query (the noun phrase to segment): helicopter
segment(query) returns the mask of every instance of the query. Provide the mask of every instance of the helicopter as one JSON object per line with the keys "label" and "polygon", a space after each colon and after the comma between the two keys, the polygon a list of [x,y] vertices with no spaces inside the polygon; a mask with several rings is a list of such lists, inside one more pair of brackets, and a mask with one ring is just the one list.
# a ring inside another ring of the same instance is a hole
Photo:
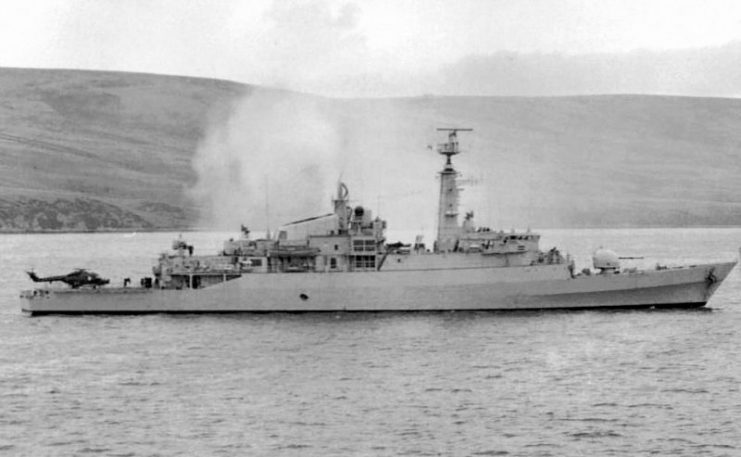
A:
{"label": "helicopter", "polygon": [[108,284],[111,280],[102,278],[96,273],[88,271],[84,269],[77,269],[68,274],[56,276],[43,277],[39,277],[32,271],[28,271],[27,273],[32,281],[37,282],[47,282],[60,281],[70,286],[71,288],[76,289],[83,286],[100,286]]}

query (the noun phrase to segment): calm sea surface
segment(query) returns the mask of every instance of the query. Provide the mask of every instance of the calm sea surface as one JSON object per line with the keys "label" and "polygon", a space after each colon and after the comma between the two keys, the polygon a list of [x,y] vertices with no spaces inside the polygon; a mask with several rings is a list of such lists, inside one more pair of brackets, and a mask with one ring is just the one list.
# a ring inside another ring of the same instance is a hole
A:
{"label": "calm sea surface", "polygon": [[[443,313],[93,316],[30,318],[19,313],[18,291],[31,285],[22,271],[31,268],[46,276],[85,266],[119,283],[123,277],[149,275],[154,259],[177,234],[0,235],[0,456],[80,455],[135,456],[215,455],[286,456],[392,456],[409,455],[498,456],[634,456],[638,455],[741,456],[741,273],[735,268],[705,310],[683,311],[473,312]],[[626,256],[644,256],[643,265],[734,259],[741,244],[741,229],[543,231],[542,248],[558,246],[576,256],[578,269],[588,265],[589,253],[602,244]],[[192,233],[185,237],[196,245],[196,253],[214,253],[228,234]]]}

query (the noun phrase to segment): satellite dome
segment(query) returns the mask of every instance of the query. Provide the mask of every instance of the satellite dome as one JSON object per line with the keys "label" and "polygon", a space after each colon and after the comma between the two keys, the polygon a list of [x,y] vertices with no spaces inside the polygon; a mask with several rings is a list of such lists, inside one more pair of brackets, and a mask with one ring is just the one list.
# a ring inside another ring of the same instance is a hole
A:
{"label": "satellite dome", "polygon": [[608,249],[600,248],[594,252],[593,257],[593,262],[594,268],[602,270],[616,270],[620,268],[620,264],[618,255],[613,251]]}

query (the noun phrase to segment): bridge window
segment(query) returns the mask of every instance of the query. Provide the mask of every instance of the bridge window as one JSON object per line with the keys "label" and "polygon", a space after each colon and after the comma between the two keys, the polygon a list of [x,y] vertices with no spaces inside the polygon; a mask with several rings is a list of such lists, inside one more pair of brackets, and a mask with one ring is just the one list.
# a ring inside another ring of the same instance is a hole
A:
{"label": "bridge window", "polygon": [[373,239],[354,239],[352,244],[353,252],[376,252],[376,241]]}
{"label": "bridge window", "polygon": [[375,269],[375,256],[370,256],[363,255],[359,256],[354,256],[355,260],[354,265],[356,269]]}

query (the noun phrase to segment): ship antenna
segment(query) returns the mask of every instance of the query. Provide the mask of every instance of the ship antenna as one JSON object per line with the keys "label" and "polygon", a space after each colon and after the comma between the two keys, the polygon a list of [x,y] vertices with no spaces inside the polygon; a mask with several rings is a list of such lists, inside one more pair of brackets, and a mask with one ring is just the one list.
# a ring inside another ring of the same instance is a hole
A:
{"label": "ship antenna", "polygon": [[269,184],[268,175],[264,175],[265,183],[265,203],[266,225],[266,234],[265,238],[269,240],[271,239],[270,226],[269,200]]}
{"label": "ship antenna", "polygon": [[474,130],[471,128],[437,128],[437,131],[448,131],[448,143],[443,143],[438,145],[438,153],[446,156],[446,161],[445,168],[452,170],[452,166],[451,157],[460,153],[459,144],[457,138],[457,132],[462,131],[470,132]]}

